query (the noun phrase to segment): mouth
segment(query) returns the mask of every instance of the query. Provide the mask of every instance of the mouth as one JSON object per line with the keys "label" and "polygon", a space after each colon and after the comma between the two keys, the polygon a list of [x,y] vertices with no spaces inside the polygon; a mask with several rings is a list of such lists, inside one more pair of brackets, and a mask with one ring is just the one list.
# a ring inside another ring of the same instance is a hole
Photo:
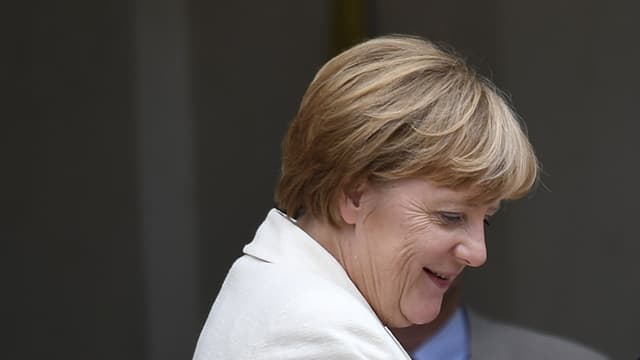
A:
{"label": "mouth", "polygon": [[446,290],[451,284],[456,276],[456,274],[448,274],[435,271],[425,267],[423,269],[432,281],[440,288]]}

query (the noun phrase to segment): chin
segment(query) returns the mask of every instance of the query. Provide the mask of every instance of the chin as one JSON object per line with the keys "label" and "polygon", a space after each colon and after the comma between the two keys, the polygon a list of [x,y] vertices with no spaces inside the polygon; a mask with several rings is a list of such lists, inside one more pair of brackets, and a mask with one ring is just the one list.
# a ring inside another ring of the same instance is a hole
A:
{"label": "chin", "polygon": [[403,311],[404,317],[408,320],[409,324],[404,326],[417,325],[422,325],[430,322],[436,319],[440,312],[442,302],[440,298],[440,301],[434,302],[427,302],[429,303],[419,302],[407,307],[406,311]]}
{"label": "chin", "polygon": [[439,310],[426,315],[423,315],[414,319],[410,319],[413,325],[422,325],[431,322],[436,319],[439,313]]}

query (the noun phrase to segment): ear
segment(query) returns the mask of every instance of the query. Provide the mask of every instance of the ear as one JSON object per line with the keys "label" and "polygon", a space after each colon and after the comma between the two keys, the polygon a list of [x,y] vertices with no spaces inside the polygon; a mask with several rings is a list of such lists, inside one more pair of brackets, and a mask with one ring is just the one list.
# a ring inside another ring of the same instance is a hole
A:
{"label": "ear", "polygon": [[360,217],[363,210],[362,202],[361,202],[363,194],[366,190],[368,185],[366,181],[357,183],[352,186],[345,186],[340,193],[338,202],[340,214],[345,223],[351,225],[355,224],[358,218]]}

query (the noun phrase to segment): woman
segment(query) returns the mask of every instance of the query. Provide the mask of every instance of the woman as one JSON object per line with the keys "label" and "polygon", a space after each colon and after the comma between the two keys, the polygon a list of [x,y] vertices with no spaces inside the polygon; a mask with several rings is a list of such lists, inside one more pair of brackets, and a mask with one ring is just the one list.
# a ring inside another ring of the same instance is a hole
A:
{"label": "woman", "polygon": [[228,273],[198,341],[194,359],[409,359],[388,328],[427,323],[437,317],[444,292],[466,266],[481,266],[486,258],[484,225],[498,209],[502,200],[520,197],[532,187],[537,175],[537,161],[531,146],[508,104],[495,88],[466,65],[462,59],[422,39],[394,36],[374,39],[358,45],[335,57],[322,67],[306,91],[299,110],[284,139],[281,178],[275,195],[280,210],[272,210]]}

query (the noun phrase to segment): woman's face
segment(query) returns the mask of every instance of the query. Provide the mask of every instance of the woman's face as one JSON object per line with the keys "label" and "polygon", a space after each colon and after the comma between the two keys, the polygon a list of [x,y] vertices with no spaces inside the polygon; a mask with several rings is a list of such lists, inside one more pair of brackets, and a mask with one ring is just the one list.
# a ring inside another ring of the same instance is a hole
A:
{"label": "woman's face", "polygon": [[378,185],[363,184],[356,193],[346,196],[341,206],[343,217],[349,225],[348,238],[341,242],[340,249],[343,265],[347,272],[381,319],[386,325],[399,327],[430,322],[439,313],[443,295],[454,280],[466,266],[480,266],[487,260],[484,233],[485,220],[499,209],[499,201],[483,204],[473,204],[468,201],[477,189],[454,190],[442,187],[422,178],[411,178]]}

